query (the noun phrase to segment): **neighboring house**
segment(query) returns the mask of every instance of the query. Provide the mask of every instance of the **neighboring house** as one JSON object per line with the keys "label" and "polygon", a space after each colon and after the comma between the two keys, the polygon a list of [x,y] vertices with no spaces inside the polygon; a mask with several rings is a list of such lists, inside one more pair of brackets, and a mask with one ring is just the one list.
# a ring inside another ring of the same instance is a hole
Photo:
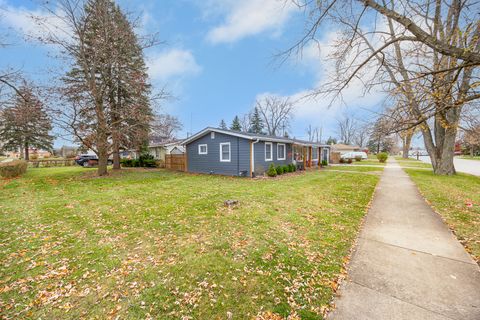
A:
{"label": "neighboring house", "polygon": [[352,145],[340,144],[332,144],[331,147],[331,152],[337,152],[341,154],[339,155],[342,155],[346,153],[353,152],[361,151],[360,148],[360,147]]}
{"label": "neighboring house", "polygon": [[165,161],[166,159],[166,155],[170,155],[173,154],[177,155],[181,155],[185,153],[185,148],[182,144],[183,140],[174,140],[176,141],[172,141],[164,143],[154,144],[150,144],[148,147],[149,153],[157,160],[161,160]]}
{"label": "neighboring house", "polygon": [[[29,148],[29,156],[32,158],[36,157],[41,159],[44,158],[48,158],[52,156],[52,153],[48,151],[35,148]],[[8,158],[15,158],[20,159],[24,157],[24,151],[23,149],[19,151],[9,151],[5,152]]]}
{"label": "neighboring house", "polygon": [[285,165],[293,163],[303,168],[317,166],[321,160],[329,161],[329,152],[330,146],[299,140],[281,137],[254,134],[208,127],[183,141],[186,149],[186,170],[191,172],[239,176],[248,176],[263,175],[271,164],[280,165]]}

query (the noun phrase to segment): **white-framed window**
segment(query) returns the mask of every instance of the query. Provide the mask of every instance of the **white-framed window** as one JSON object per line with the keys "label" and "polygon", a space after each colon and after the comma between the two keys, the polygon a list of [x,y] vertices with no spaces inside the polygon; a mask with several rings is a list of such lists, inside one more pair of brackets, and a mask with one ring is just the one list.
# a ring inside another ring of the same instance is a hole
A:
{"label": "white-framed window", "polygon": [[270,142],[265,142],[265,161],[272,161],[273,159],[273,152],[272,143]]}
{"label": "white-framed window", "polygon": [[202,144],[198,145],[198,154],[203,155],[209,154],[208,153],[208,148],[207,144]]}
{"label": "white-framed window", "polygon": [[277,160],[285,160],[286,158],[286,145],[282,143],[278,143],[277,146]]}
{"label": "white-framed window", "polygon": [[231,153],[230,142],[226,142],[228,143],[220,143],[220,162],[230,162],[231,160]]}
{"label": "white-framed window", "polygon": [[215,139],[215,132],[211,132],[211,139]]}

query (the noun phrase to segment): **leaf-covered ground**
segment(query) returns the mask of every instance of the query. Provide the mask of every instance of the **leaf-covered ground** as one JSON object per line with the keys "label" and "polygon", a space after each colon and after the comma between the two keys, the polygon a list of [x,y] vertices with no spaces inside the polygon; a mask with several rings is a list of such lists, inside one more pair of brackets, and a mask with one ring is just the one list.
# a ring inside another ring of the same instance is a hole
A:
{"label": "leaf-covered ground", "polygon": [[464,174],[458,174],[454,176],[442,176],[434,175],[432,171],[409,169],[405,170],[417,185],[420,191],[430,204],[443,218],[446,222],[454,231],[457,237],[471,254],[476,261],[480,264],[480,178],[472,175]]}
{"label": "leaf-covered ground", "polygon": [[[378,174],[363,174],[323,170],[272,179],[254,180],[237,178],[176,173],[159,170],[124,170],[104,178],[96,178],[92,170],[74,167],[30,169],[24,178],[0,181],[0,318],[63,319],[106,318],[137,319],[141,318],[174,319],[278,319],[289,316],[293,319],[320,319],[332,297],[345,262],[378,179]],[[240,200],[237,209],[225,208],[223,202],[228,199]]]}

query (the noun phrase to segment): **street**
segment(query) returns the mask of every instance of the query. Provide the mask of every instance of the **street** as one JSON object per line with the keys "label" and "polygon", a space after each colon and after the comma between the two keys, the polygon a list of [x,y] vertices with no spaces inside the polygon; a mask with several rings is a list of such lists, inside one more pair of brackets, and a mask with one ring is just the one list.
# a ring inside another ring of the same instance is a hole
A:
{"label": "street", "polygon": [[[478,176],[480,176],[480,161],[474,160],[460,159],[462,158],[455,157],[454,159],[454,163],[456,171],[470,174]],[[427,163],[431,163],[431,160],[429,156],[420,156],[419,159],[424,162]]]}

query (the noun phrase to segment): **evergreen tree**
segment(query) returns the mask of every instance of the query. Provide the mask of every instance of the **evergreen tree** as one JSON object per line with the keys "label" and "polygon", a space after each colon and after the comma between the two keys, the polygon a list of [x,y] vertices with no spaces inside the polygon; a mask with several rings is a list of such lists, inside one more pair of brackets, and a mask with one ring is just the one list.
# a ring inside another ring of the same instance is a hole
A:
{"label": "evergreen tree", "polygon": [[337,144],[337,139],[330,136],[329,137],[326,142],[327,145],[336,144]]}
{"label": "evergreen tree", "polygon": [[220,129],[224,129],[224,130],[228,129],[226,124],[224,120],[222,119],[219,126]]}
{"label": "evergreen tree", "polygon": [[99,160],[98,175],[107,175],[107,162],[109,154],[113,154],[114,162],[114,168],[120,169],[119,156],[120,149],[134,148],[138,149],[148,141],[149,127],[153,117],[149,101],[150,87],[148,82],[147,69],[144,60],[142,49],[130,23],[117,5],[112,0],[88,0],[85,5],[85,14],[72,22],[78,31],[75,36],[75,49],[70,52],[74,59],[74,66],[64,79],[70,101],[74,105],[75,121],[73,131],[77,138],[84,146],[93,150],[97,153]]}
{"label": "evergreen tree", "polygon": [[51,119],[48,116],[42,103],[25,83],[23,86],[19,88],[14,106],[5,108],[0,115],[0,141],[3,141],[3,149],[8,150],[23,150],[25,160],[29,160],[29,148],[37,148],[47,150],[52,150],[53,137],[49,133],[52,129]]}
{"label": "evergreen tree", "polygon": [[264,129],[264,124],[261,116],[257,107],[255,107],[252,113],[250,121],[250,131],[253,133],[258,134],[262,134]]}
{"label": "evergreen tree", "polygon": [[237,117],[239,116],[235,116],[235,118],[234,118],[230,127],[230,129],[236,131],[240,131],[242,130],[239,118]]}

